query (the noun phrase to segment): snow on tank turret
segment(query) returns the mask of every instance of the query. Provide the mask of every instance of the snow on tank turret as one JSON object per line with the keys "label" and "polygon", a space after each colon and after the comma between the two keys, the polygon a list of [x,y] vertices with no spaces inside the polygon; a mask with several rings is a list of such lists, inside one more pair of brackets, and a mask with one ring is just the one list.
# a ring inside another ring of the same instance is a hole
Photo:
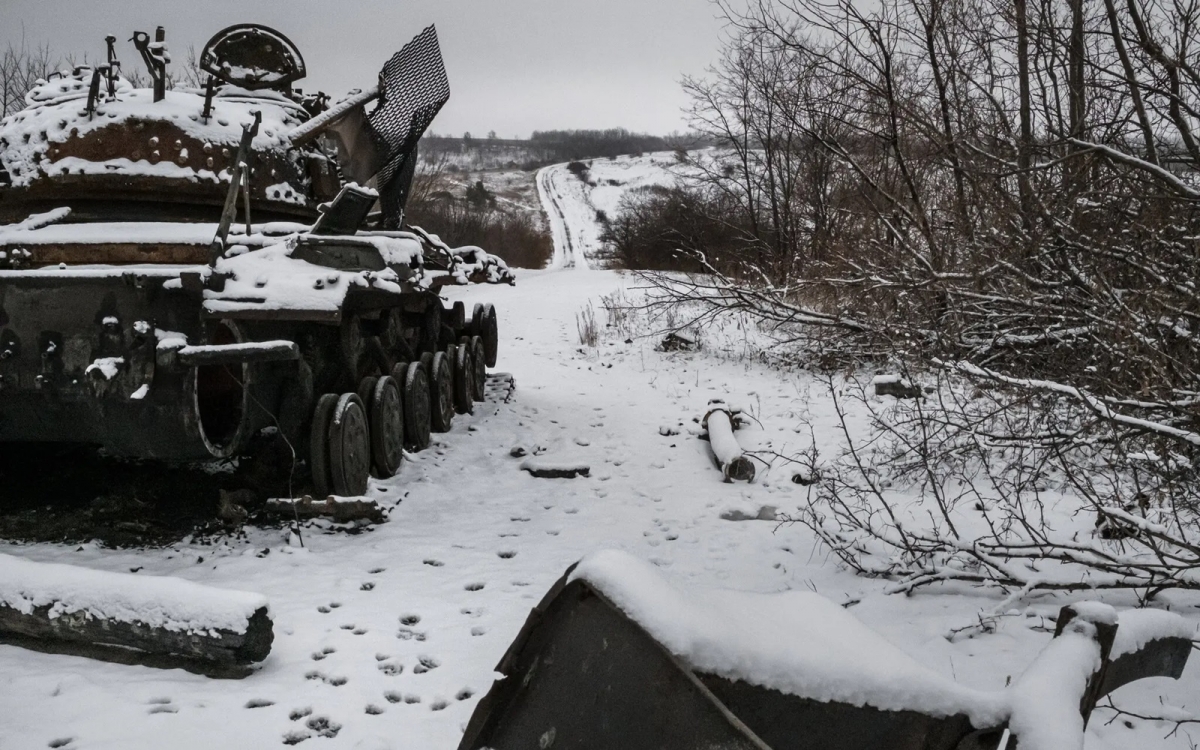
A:
{"label": "snow on tank turret", "polygon": [[94,444],[115,455],[171,460],[199,460],[257,455],[281,457],[280,475],[290,475],[293,452],[305,460],[314,495],[364,493],[370,474],[386,477],[398,472],[403,448],[420,449],[484,394],[486,367],[495,365],[498,340],[496,312],[490,305],[443,305],[438,293],[446,285],[513,282],[505,262],[477,247],[450,248],[434,234],[404,224],[404,208],[415,169],[417,141],[450,94],[434,27],[426,28],[386,63],[375,86],[355,92],[329,108],[325,95],[306,96],[291,86],[306,74],[302,57],[285,35],[262,26],[240,24],[215,34],[198,61],[209,77],[202,89],[167,88],[165,33],[135,33],[133,41],[150,72],[152,86],[139,89],[121,74],[113,37],[108,37],[108,63],[69,71],[39,82],[27,97],[28,108],[0,121],[0,440]]}
{"label": "snow on tank turret", "polygon": [[[318,204],[332,199],[339,188],[335,166],[317,144],[296,148],[286,135],[322,108],[321,96],[306,96],[289,86],[305,74],[303,59],[285,36],[264,27],[242,26],[222,31],[205,47],[201,60],[223,77],[212,76],[205,88],[165,88],[165,70],[156,63],[166,53],[161,41],[145,53],[155,86],[137,89],[122,74],[111,43],[108,64],[60,72],[39,83],[25,96],[29,107],[0,121],[0,166],[7,175],[8,187],[0,196],[0,221],[13,221],[53,207],[70,206],[73,221],[154,220],[213,221],[218,220],[244,125],[258,111],[262,121],[251,145],[254,158],[250,197],[252,211],[262,219],[314,220]],[[246,49],[251,41],[276,49],[273,59],[258,60],[263,67],[251,70],[226,59]]]}

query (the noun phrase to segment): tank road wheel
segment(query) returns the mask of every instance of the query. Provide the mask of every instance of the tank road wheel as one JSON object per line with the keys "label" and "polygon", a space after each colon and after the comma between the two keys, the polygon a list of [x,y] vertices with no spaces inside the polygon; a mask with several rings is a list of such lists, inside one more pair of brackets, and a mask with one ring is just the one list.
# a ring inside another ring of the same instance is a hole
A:
{"label": "tank road wheel", "polygon": [[330,473],[335,495],[352,497],[366,494],[370,473],[370,437],[365,407],[356,393],[341,394],[338,399],[329,428],[329,441]]}
{"label": "tank road wheel", "polygon": [[466,320],[465,305],[461,300],[454,302],[448,313],[449,321],[443,321],[452,328],[456,333],[461,330],[466,326]]}
{"label": "tank road wheel", "polygon": [[444,351],[433,354],[431,368],[432,375],[430,384],[431,396],[431,423],[433,431],[441,433],[448,432],[451,428],[455,410],[453,390],[453,369]]}
{"label": "tank road wheel", "polygon": [[430,390],[425,368],[418,361],[407,364],[403,397],[404,415],[404,422],[406,441],[411,450],[418,451],[428,447],[430,440]]}
{"label": "tank road wheel", "polygon": [[440,301],[434,297],[430,301],[422,315],[421,322],[421,338],[419,347],[421,352],[431,352],[436,350],[441,332],[443,309]]}
{"label": "tank road wheel", "polygon": [[498,354],[498,319],[494,306],[490,304],[477,304],[474,309],[471,327],[472,335],[482,337],[485,353],[486,367],[495,367]]}
{"label": "tank road wheel", "polygon": [[357,394],[363,405],[365,413],[370,414],[372,401],[373,396],[378,378],[371,376],[363,378],[359,383],[357,390]]}
{"label": "tank road wheel", "polygon": [[389,308],[381,312],[380,340],[385,352],[395,360],[411,358],[411,348],[405,339],[403,318],[402,314],[398,308]]}
{"label": "tank road wheel", "polygon": [[420,357],[420,362],[425,371],[428,378],[432,381],[433,374],[432,367],[432,363],[435,350],[423,352]]}
{"label": "tank road wheel", "polygon": [[473,383],[474,369],[469,346],[465,343],[455,346],[455,353],[453,387],[455,410],[460,414],[468,414],[473,412],[473,403],[474,387]]}
{"label": "tank road wheel", "polygon": [[361,328],[360,319],[356,316],[346,316],[341,325],[339,332],[339,346],[342,364],[349,376],[348,387],[353,388],[365,368],[367,355],[365,343]]}
{"label": "tank road wheel", "polygon": [[485,393],[487,373],[486,368],[486,357],[484,344],[481,336],[472,336],[470,343],[470,347],[472,363],[472,396],[475,401],[481,402],[485,400]]}
{"label": "tank road wheel", "polygon": [[403,410],[399,387],[391,376],[383,376],[376,381],[368,409],[373,464],[378,475],[382,478],[387,478],[395,475],[399,472],[403,455],[404,429]]}
{"label": "tank road wheel", "polygon": [[339,398],[336,394],[324,394],[317,401],[310,430],[310,446],[309,461],[314,495],[321,500],[330,495],[332,486],[329,462],[329,430]]}

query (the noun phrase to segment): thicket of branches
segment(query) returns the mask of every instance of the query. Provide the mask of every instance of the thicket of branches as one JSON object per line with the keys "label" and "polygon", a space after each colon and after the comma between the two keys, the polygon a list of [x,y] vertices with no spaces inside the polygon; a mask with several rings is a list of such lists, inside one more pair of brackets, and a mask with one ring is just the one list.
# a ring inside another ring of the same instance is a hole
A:
{"label": "thicket of branches", "polygon": [[[809,521],[855,531],[838,548],[861,556],[860,540],[900,544],[909,575],[948,570],[943,562],[990,539],[998,544],[997,562],[1037,541],[1023,514],[1043,500],[1028,489],[1053,481],[1104,519],[1130,512],[1144,521],[1122,520],[1121,543],[1153,557],[1163,550],[1178,574],[1170,581],[1130,574],[1122,580],[1146,591],[1175,586],[1200,587],[1196,516],[1200,434],[1200,292],[1198,279],[1200,117],[1200,3],[1190,0],[893,0],[780,0],[728,15],[734,34],[710,77],[688,80],[694,128],[720,139],[721,150],[688,156],[685,186],[674,195],[634,198],[612,232],[648,225],[689,251],[708,272],[685,281],[656,277],[658,301],[700,303],[709,314],[749,309],[787,338],[815,325],[842,332],[817,338],[843,362],[871,356],[952,373],[981,385],[992,406],[977,414],[969,399],[942,399],[902,418],[876,420],[876,435],[914,454],[931,479],[966,463],[995,474],[987,501],[1025,510],[977,536],[961,536],[952,523],[940,523],[918,544],[872,486],[881,466],[848,454],[858,490],[827,482],[824,514]],[[1017,465],[1037,467],[1037,481],[1010,481],[994,462],[1013,444],[1031,451]],[[712,239],[689,232],[696,215],[722,228]],[[688,205],[688,222],[677,222],[678,206]],[[986,567],[977,553],[967,569]]]}

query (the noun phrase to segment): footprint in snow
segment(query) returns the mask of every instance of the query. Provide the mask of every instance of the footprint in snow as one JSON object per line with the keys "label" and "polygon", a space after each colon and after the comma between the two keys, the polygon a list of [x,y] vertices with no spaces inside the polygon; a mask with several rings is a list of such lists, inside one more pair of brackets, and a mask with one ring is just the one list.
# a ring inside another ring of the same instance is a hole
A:
{"label": "footprint in snow", "polygon": [[460,609],[460,613],[475,618],[481,616],[485,610],[481,607],[465,607]]}
{"label": "footprint in snow", "polygon": [[376,575],[385,572],[386,568],[378,567],[370,570],[367,572],[371,575]]}
{"label": "footprint in snow", "polygon": [[312,737],[311,733],[300,730],[290,730],[283,735],[283,744],[288,745],[296,745]]}
{"label": "footprint in snow", "polygon": [[311,670],[304,675],[307,680],[319,680],[336,687],[344,685],[349,681],[345,676],[330,676],[316,670]]}
{"label": "footprint in snow", "polygon": [[361,591],[370,591],[374,589],[376,584],[371,581],[361,583],[360,588]]}
{"label": "footprint in snow", "polygon": [[365,707],[364,712],[369,715],[378,715],[384,713],[384,708],[379,706],[375,704],[369,704]]}
{"label": "footprint in snow", "polygon": [[442,699],[436,699],[431,706],[431,710],[436,711],[440,711],[444,709],[448,706],[448,702]]}
{"label": "footprint in snow", "polygon": [[430,671],[440,666],[440,661],[432,657],[426,656],[420,656],[418,665],[413,668],[413,674],[422,674]]}
{"label": "footprint in snow", "polygon": [[52,740],[48,743],[48,747],[53,748],[61,748],[65,747],[74,741],[74,737],[69,737],[65,738],[59,738]]}
{"label": "footprint in snow", "polygon": [[469,688],[464,688],[458,692],[455,698],[460,701],[469,699],[474,695],[474,691]]}
{"label": "footprint in snow", "polygon": [[440,567],[445,564],[441,561],[433,559],[427,559],[423,561],[423,564],[430,566],[436,567]]}
{"label": "footprint in snow", "polygon": [[404,667],[402,663],[387,661],[385,661],[378,664],[377,667],[383,674],[390,676],[395,676],[403,673]]}
{"label": "footprint in snow", "polygon": [[293,709],[289,714],[289,719],[292,721],[296,721],[312,714],[312,710],[311,706],[304,707]]}
{"label": "footprint in snow", "polygon": [[256,698],[248,701],[243,707],[247,709],[251,709],[271,706],[274,705],[274,701]]}
{"label": "footprint in snow", "polygon": [[313,716],[307,720],[306,726],[319,736],[329,738],[335,738],[340,731],[341,725],[323,716]]}
{"label": "footprint in snow", "polygon": [[474,583],[469,583],[464,586],[464,590],[472,592],[482,590],[485,586],[485,584],[481,582],[472,582]]}
{"label": "footprint in snow", "polygon": [[501,551],[496,554],[502,559],[510,559],[516,556],[517,552],[509,550],[507,551]]}
{"label": "footprint in snow", "polygon": [[319,661],[324,659],[331,654],[336,652],[336,647],[328,646],[317,652],[314,652],[311,656],[312,660]]}
{"label": "footprint in snow", "polygon": [[400,617],[400,621],[402,625],[409,626],[415,625],[419,623],[421,619],[419,615],[415,614],[405,614]]}
{"label": "footprint in snow", "polygon": [[473,636],[483,636],[486,632],[486,628],[477,626],[470,629],[470,634]]}

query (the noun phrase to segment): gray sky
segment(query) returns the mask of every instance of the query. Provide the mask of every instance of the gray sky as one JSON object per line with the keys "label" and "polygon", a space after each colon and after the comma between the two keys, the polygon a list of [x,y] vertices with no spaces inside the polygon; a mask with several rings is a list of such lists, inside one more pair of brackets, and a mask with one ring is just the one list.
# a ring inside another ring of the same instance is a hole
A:
{"label": "gray sky", "polygon": [[134,31],[166,26],[168,46],[179,61],[191,43],[199,49],[215,31],[233,23],[252,22],[273,26],[292,39],[304,56],[310,76],[298,85],[339,96],[352,87],[369,85],[386,59],[428,23],[437,23],[453,96],[431,128],[436,132],[482,136],[494,128],[501,137],[526,136],[534,129],[624,127],[661,134],[686,128],[681,109],[687,103],[678,83],[683,73],[699,74],[716,59],[722,26],[709,0],[315,0],[0,0],[0,43],[50,43],[55,53],[86,52],[93,58],[104,56],[104,34],[118,36],[118,54],[127,66],[139,58],[129,39]]}

